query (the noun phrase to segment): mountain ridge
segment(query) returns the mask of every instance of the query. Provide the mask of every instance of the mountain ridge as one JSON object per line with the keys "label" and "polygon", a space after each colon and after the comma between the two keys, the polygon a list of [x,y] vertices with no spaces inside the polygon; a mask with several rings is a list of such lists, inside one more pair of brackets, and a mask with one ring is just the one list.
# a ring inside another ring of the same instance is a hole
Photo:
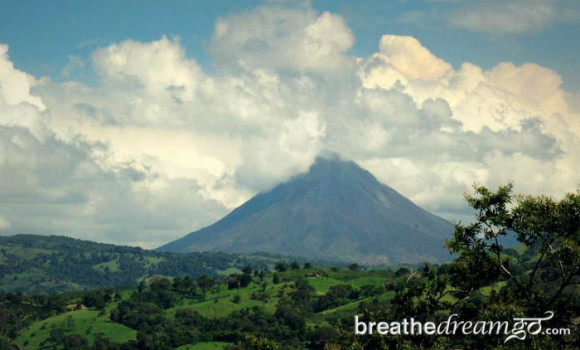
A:
{"label": "mountain ridge", "polygon": [[307,173],[298,175],[267,192],[258,194],[217,222],[160,247],[159,251],[185,252],[196,251],[219,251],[235,253],[250,253],[257,251],[294,255],[320,259],[335,259],[370,264],[418,263],[426,261],[437,263],[448,261],[451,257],[442,243],[453,231],[452,224],[422,209],[390,187],[381,183],[369,172],[352,161],[344,161],[335,157],[329,158],[318,157]]}

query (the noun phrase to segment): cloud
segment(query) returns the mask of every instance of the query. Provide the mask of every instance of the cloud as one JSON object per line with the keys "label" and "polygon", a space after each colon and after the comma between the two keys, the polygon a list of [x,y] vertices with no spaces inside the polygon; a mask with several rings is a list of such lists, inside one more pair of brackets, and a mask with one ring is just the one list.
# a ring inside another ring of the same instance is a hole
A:
{"label": "cloud", "polygon": [[82,72],[85,68],[85,64],[84,60],[80,57],[71,55],[69,55],[68,60],[68,62],[61,71],[61,76],[68,78],[72,77],[74,73]]}
{"label": "cloud", "polygon": [[349,61],[344,55],[354,44],[354,37],[351,31],[340,16],[326,12],[319,14],[307,7],[302,7],[290,9],[273,5],[258,8],[251,12],[219,19],[216,24],[211,49],[219,64],[227,66],[238,66],[242,67],[310,72],[335,70]]}
{"label": "cloud", "polygon": [[567,11],[561,10],[561,1],[553,0],[514,0],[504,1],[495,0],[491,1],[477,1],[461,8],[451,15],[448,22],[453,26],[467,29],[474,32],[480,32],[498,34],[521,34],[540,30],[550,25],[556,21],[564,20],[566,16]]}
{"label": "cloud", "polygon": [[421,45],[418,40],[412,37],[408,36],[384,35],[380,41],[379,48],[380,54],[374,57],[382,59],[405,75],[408,79],[418,79],[431,80],[438,79],[451,69],[451,65],[435,56],[426,48]]}
{"label": "cloud", "polygon": [[[142,43],[128,40],[118,44],[113,44],[97,50],[93,55],[94,66],[105,82],[116,87],[121,86],[132,89],[142,89],[152,94],[168,94],[178,99],[188,101],[192,99],[200,82],[201,72],[195,61],[186,59],[183,48],[179,44],[179,38],[171,40],[163,36],[160,40],[149,43]],[[157,67],[152,71],[151,67]]]}
{"label": "cloud", "polygon": [[13,64],[10,60],[8,54],[8,45],[0,44],[0,103],[13,105],[21,103],[27,103],[37,107],[42,110],[44,106],[39,98],[30,94],[30,88],[37,84],[36,80],[31,76],[15,69]]}
{"label": "cloud", "polygon": [[11,226],[10,222],[5,219],[5,218],[0,216],[0,230],[4,230],[10,227]]}
{"label": "cloud", "polygon": [[318,13],[307,6],[291,8],[269,5],[219,19],[211,44],[214,69],[208,72],[186,54],[178,37],[164,37],[148,42],[126,40],[95,49],[89,64],[98,72],[99,83],[92,87],[73,81],[57,83],[16,70],[3,45],[0,58],[0,192],[3,233],[69,234],[83,238],[153,247],[211,223],[253,195],[306,170],[320,152],[334,152],[371,170],[377,177],[425,207],[450,219],[463,218],[466,212],[462,195],[474,181],[491,186],[515,180],[517,191],[558,195],[576,188],[580,161],[580,111],[576,96],[561,88],[561,77],[551,69],[531,63],[516,65],[507,61],[487,70],[467,61],[455,68],[410,36],[383,35],[376,52],[366,57],[354,57],[350,51],[355,39],[342,17],[332,13]]}
{"label": "cloud", "polygon": [[[385,59],[382,46],[380,52],[361,60],[359,75],[364,88],[358,102],[370,109],[363,114],[382,118],[391,117],[385,125],[373,124],[368,133],[354,143],[364,145],[363,139],[373,139],[374,151],[358,155],[359,159],[382,179],[420,203],[443,214],[462,216],[460,193],[469,189],[469,183],[477,182],[493,186],[514,180],[519,190],[534,193],[560,194],[577,186],[574,172],[578,170],[578,153],[573,150],[578,146],[580,127],[578,110],[570,103],[573,99],[570,94],[561,88],[561,76],[549,69],[529,62],[518,66],[508,62],[502,63],[487,71],[471,63],[463,63],[457,71],[437,57],[432,67],[446,67],[429,79],[418,79],[418,72],[428,76],[431,71],[422,67],[422,60],[416,60],[424,50],[414,41],[412,50],[396,49],[406,67],[402,70],[395,60]],[[380,43],[395,41],[389,36]],[[408,41],[407,37],[398,37],[398,41]],[[452,199],[448,198],[449,193],[458,194]],[[503,168],[502,162],[510,163]],[[404,178],[399,172],[407,174]]]}
{"label": "cloud", "polygon": [[[5,52],[0,58],[0,166],[0,197],[2,201],[0,228],[4,233],[68,234],[89,239],[121,243],[147,242],[149,246],[163,243],[177,232],[182,232],[210,223],[227,212],[226,206],[212,200],[204,198],[196,179],[171,177],[158,168],[154,161],[148,161],[148,157],[118,157],[114,153],[122,150],[108,144],[109,140],[85,133],[74,111],[75,99],[58,93],[78,85],[58,85],[36,80],[23,72],[16,70]],[[58,94],[46,100],[32,93],[36,87],[44,97],[49,97],[46,89]],[[53,103],[67,105],[73,102],[73,107],[62,109],[54,108]],[[86,93],[94,90],[83,87]],[[75,129],[66,130],[64,126]],[[71,124],[64,124],[67,119]]]}

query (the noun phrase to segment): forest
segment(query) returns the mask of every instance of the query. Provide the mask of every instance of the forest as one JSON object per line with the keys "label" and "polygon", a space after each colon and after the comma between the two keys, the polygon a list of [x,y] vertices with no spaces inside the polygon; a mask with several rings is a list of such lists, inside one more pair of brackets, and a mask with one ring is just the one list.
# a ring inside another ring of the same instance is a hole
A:
{"label": "forest", "polygon": [[246,266],[264,269],[269,265],[283,257],[264,253],[248,255],[204,252],[200,253],[195,252],[186,254],[164,253],[132,247],[98,243],[60,236],[20,235],[0,237],[0,293],[19,292],[30,294],[52,294],[71,291],[136,285],[140,278],[153,275],[198,277],[205,274],[215,277],[232,269],[240,269]]}
{"label": "forest", "polygon": [[[580,302],[578,286],[580,282],[580,193],[570,193],[559,201],[549,197],[513,195],[511,184],[494,190],[476,186],[474,194],[465,197],[475,214],[475,222],[467,224],[455,223],[455,233],[445,243],[455,259],[449,264],[378,269],[353,263],[348,266],[321,266],[315,263],[282,260],[230,269],[228,274],[194,274],[189,270],[175,270],[142,278],[136,286],[103,288],[40,295],[15,292],[3,293],[0,297],[0,350],[16,346],[20,349],[280,349],[576,349],[580,341],[578,334]],[[418,320],[441,321],[456,313],[461,320],[504,321],[513,322],[515,317],[540,317],[548,310],[555,314],[546,326],[570,330],[570,335],[531,335],[522,340],[505,341],[506,335],[371,335],[359,336],[354,333],[353,316],[358,315],[361,320],[396,321],[412,317]],[[513,248],[502,247],[500,237],[512,234],[520,244]]]}

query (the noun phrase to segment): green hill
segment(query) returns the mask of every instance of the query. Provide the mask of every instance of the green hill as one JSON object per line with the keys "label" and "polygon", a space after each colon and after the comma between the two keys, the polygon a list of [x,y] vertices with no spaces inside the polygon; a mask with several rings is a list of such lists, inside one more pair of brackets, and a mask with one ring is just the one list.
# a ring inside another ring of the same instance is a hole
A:
{"label": "green hill", "polygon": [[[197,279],[154,276],[142,280],[136,288],[116,289],[69,293],[48,297],[8,295],[0,296],[0,325],[14,325],[14,329],[3,332],[14,335],[10,341],[21,349],[184,349],[200,350],[221,349],[348,349],[350,345],[365,341],[362,349],[392,348],[380,343],[405,344],[409,349],[418,343],[426,342],[439,348],[462,348],[472,340],[457,336],[436,338],[396,337],[355,337],[352,332],[352,316],[383,320],[399,321],[406,317],[444,321],[451,313],[462,312],[462,318],[480,319],[473,306],[482,307],[485,313],[483,320],[510,320],[522,311],[505,300],[514,286],[504,279],[482,286],[469,298],[473,304],[462,304],[463,295],[454,282],[453,265],[427,266],[414,270],[401,268],[394,272],[390,270],[366,270],[354,265],[349,268],[300,267],[296,264],[276,264],[277,271],[254,270],[247,268],[233,274],[215,279],[203,277]],[[510,250],[504,255],[520,267],[518,274],[522,277],[530,272],[537,255],[529,250],[520,253]],[[572,337],[540,338],[532,348],[544,348],[542,342],[558,341],[562,344],[572,344],[576,338]],[[503,344],[504,335],[476,339],[480,344]],[[568,289],[566,298],[578,295],[578,288]],[[520,343],[514,343],[504,349],[520,349]],[[76,305],[82,305],[83,310],[67,311]],[[7,315],[18,314],[20,309],[20,316],[6,321]],[[495,314],[499,306],[507,314]]]}
{"label": "green hill", "polygon": [[[199,349],[256,350],[312,349],[317,350],[346,349],[369,350],[386,349],[577,349],[580,302],[580,220],[580,194],[571,194],[557,204],[548,197],[520,197],[520,201],[510,212],[506,207],[510,200],[509,185],[494,193],[479,187],[477,197],[466,197],[471,205],[478,210],[477,222],[466,226],[458,224],[448,247],[457,254],[455,260],[447,264],[388,270],[368,270],[363,266],[352,264],[345,268],[274,261],[272,257],[219,254],[190,254],[176,255],[81,241],[63,237],[18,236],[3,238],[0,259],[4,285],[14,288],[24,280],[22,287],[46,288],[58,283],[72,289],[111,281],[120,274],[130,275],[137,286],[39,295],[0,292],[0,349],[7,349],[14,345],[21,349],[131,350]],[[494,332],[483,334],[440,333],[436,335],[400,332],[401,321],[410,319],[437,324],[445,323],[453,315],[464,325],[506,324]],[[510,340],[522,318],[538,319],[549,313],[542,325],[558,334],[528,332],[526,339]],[[355,335],[352,322],[356,316],[370,327],[384,321],[390,323],[389,334]],[[512,248],[502,247],[496,236],[515,232],[522,245]],[[198,274],[208,270],[214,277]]]}
{"label": "green hill", "polygon": [[155,252],[139,248],[98,243],[60,236],[16,235],[14,236],[0,237],[0,293],[17,292],[32,294],[48,294],[79,290],[84,290],[108,287],[136,285],[140,278],[154,275],[198,277],[205,274],[213,276],[232,269],[241,269],[246,266],[257,268],[265,268],[275,260],[271,257],[254,255],[250,256],[220,253],[193,253],[183,254]]}
{"label": "green hill", "polygon": [[[101,308],[91,307],[87,309],[65,312],[33,322],[19,332],[13,343],[21,349],[61,349],[66,337],[70,340],[73,335],[82,335],[88,346],[105,337],[112,345],[139,341],[137,332],[146,326],[148,316],[156,321],[149,324],[158,331],[162,330],[179,329],[189,341],[183,340],[174,334],[163,341],[174,342],[171,348],[199,350],[206,349],[220,349],[239,340],[239,322],[259,322],[255,317],[272,320],[271,327],[289,327],[283,322],[289,322],[293,315],[286,315],[287,321],[273,322],[276,317],[280,318],[280,306],[291,301],[300,290],[305,290],[313,298],[324,298],[335,293],[319,310],[312,310],[297,322],[318,327],[346,315],[356,313],[360,306],[375,299],[388,304],[395,292],[386,289],[384,285],[388,281],[395,283],[407,277],[397,276],[390,270],[358,271],[333,268],[303,268],[281,272],[253,273],[249,284],[244,287],[232,287],[231,281],[245,273],[231,275],[202,290],[199,280],[190,291],[184,283],[185,279],[178,279],[163,287],[157,286],[169,280],[161,278],[152,278],[138,288],[105,292],[113,296]],[[64,295],[59,303],[81,303],[86,297],[99,292],[81,292]],[[164,295],[176,295],[171,305],[163,305]],[[340,288],[347,289],[348,295],[339,295],[335,292]],[[280,280],[274,284],[274,274]],[[214,326],[223,330],[211,331]],[[256,327],[248,324],[242,327]],[[154,312],[149,314],[147,308]],[[158,305],[170,306],[165,308]],[[125,304],[132,306],[125,308]]]}

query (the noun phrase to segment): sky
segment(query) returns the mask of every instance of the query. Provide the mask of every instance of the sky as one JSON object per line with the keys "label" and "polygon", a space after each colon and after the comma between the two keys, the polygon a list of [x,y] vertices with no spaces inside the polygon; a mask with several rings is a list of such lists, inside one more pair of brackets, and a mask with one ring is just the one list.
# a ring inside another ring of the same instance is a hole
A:
{"label": "sky", "polygon": [[580,2],[571,0],[543,0],[243,1],[30,1],[4,1],[0,8],[0,234],[58,234],[99,241],[153,248],[216,221],[252,196],[307,170],[319,153],[332,152],[361,165],[382,181],[423,207],[447,219],[467,221],[471,215],[462,196],[476,183],[492,187],[514,181],[516,192],[559,197],[580,187]]}

